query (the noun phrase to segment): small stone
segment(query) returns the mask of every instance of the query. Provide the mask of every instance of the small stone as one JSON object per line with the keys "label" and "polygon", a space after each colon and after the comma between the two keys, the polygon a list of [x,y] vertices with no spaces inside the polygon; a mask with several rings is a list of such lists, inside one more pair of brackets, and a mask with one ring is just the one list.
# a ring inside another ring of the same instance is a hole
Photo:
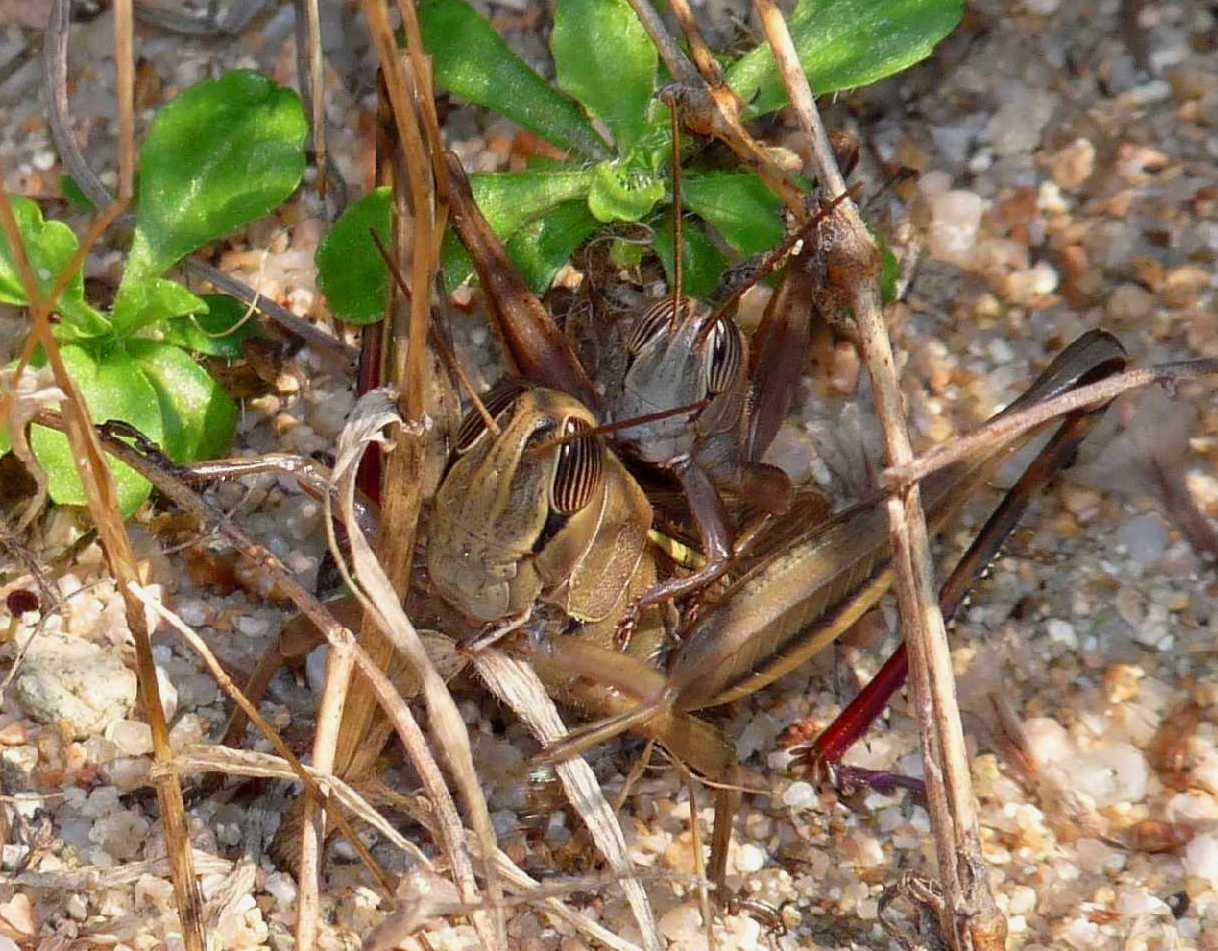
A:
{"label": "small stone", "polygon": [[1065,191],[1072,192],[1079,190],[1095,171],[1096,148],[1088,139],[1079,138],[1053,156],[1050,168],[1053,180]]}
{"label": "small stone", "polygon": [[1150,567],[1159,561],[1167,549],[1169,538],[1167,527],[1159,515],[1153,512],[1134,516],[1121,525],[1117,533],[1117,543],[1125,548],[1130,558],[1144,567]]}
{"label": "small stone", "polygon": [[105,738],[111,740],[118,748],[122,755],[131,756],[143,756],[151,753],[153,749],[151,727],[146,723],[129,720],[120,720],[110,724],[106,729]]}
{"label": "small stone", "polygon": [[31,745],[4,748],[0,753],[0,773],[7,788],[12,791],[24,791],[32,789],[34,770],[38,767],[38,747]]}
{"label": "small stone", "polygon": [[933,197],[931,201],[932,221],[929,238],[931,252],[936,258],[951,263],[967,260],[971,254],[981,219],[983,204],[980,196],[972,192],[961,190],[953,190]]}
{"label": "small stone", "polygon": [[0,728],[0,746],[16,746],[25,745],[28,741],[28,732],[25,721],[16,720]]}
{"label": "small stone", "polygon": [[1127,743],[1112,743],[1084,751],[1060,763],[1073,782],[1075,790],[1091,797],[1098,808],[1116,804],[1139,802],[1147,795],[1150,777],[1149,764],[1141,751]]}
{"label": "small stone", "polygon": [[69,637],[47,636],[35,641],[16,681],[14,697],[30,719],[46,724],[68,721],[75,739],[84,739],[102,733],[108,724],[123,717],[130,711],[136,695],[136,677],[119,659],[96,644]]}
{"label": "small stone", "polygon": [[165,668],[159,664],[156,667],[159,696],[161,705],[166,721],[172,721],[177,711],[179,703],[178,691]]}
{"label": "small stone", "polygon": [[798,781],[789,785],[783,794],[783,801],[785,805],[794,809],[807,808],[816,802],[816,791],[808,782]]}
{"label": "small stone", "polygon": [[38,926],[37,915],[28,894],[23,891],[17,891],[9,901],[0,905],[0,917],[19,934],[32,937],[38,932]]}
{"label": "small stone", "polygon": [[1145,320],[1151,316],[1155,307],[1155,296],[1137,284],[1127,283],[1119,286],[1112,292],[1106,304],[1106,315],[1110,320],[1133,323]]}
{"label": "small stone", "polygon": [[1109,703],[1120,703],[1136,698],[1140,690],[1140,681],[1146,674],[1139,666],[1126,664],[1114,664],[1105,671],[1104,680],[1105,695]]}
{"label": "small stone", "polygon": [[1218,885],[1218,838],[1213,834],[1207,833],[1196,836],[1184,850],[1184,867],[1188,875],[1205,880],[1212,886]]}
{"label": "small stone", "polygon": [[1073,625],[1066,621],[1058,619],[1050,619],[1046,626],[1050,640],[1064,646],[1069,650],[1076,650],[1080,644]]}
{"label": "small stone", "polygon": [[756,872],[765,866],[766,852],[752,843],[744,843],[736,853],[736,868],[738,872],[746,874]]}
{"label": "small stone", "polygon": [[1012,915],[1027,915],[1034,911],[1037,903],[1037,895],[1035,890],[1027,886],[1017,885],[1011,888],[1008,894],[1008,913]]}
{"label": "small stone", "polygon": [[306,679],[311,690],[316,694],[320,696],[324,689],[328,659],[330,648],[328,644],[323,644],[312,651],[307,655],[305,665]]}
{"label": "small stone", "polygon": [[695,938],[702,932],[702,918],[699,910],[692,903],[683,903],[665,913],[658,921],[659,930],[671,941],[680,945]]}

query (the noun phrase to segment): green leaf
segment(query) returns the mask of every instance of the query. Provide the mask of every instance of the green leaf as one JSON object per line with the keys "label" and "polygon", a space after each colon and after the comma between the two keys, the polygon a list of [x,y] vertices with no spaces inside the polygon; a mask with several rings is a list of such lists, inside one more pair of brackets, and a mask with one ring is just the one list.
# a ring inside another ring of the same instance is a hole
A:
{"label": "green leaf", "polygon": [[590,168],[585,170],[556,172],[532,171],[489,174],[477,174],[471,177],[471,186],[477,205],[495,233],[502,240],[506,240],[524,223],[571,199],[585,195],[593,187],[594,173]]}
{"label": "green leaf", "polygon": [[140,283],[122,281],[115,297],[112,315],[115,332],[120,335],[129,335],[143,327],[189,314],[205,312],[207,308],[206,302],[175,281],[163,278],[150,278]]}
{"label": "green leaf", "polygon": [[304,144],[308,128],[298,95],[251,71],[237,71],[190,87],[156,113],[143,146],[135,232],[123,283],[139,283],[158,275],[195,249],[269,213],[291,195],[301,180],[305,165]]}
{"label": "green leaf", "polygon": [[474,274],[473,262],[463,244],[450,227],[442,241],[440,258],[445,292],[451,294]]}
{"label": "green leaf", "polygon": [[538,294],[544,293],[550,286],[558,272],[569,260],[574,251],[598,229],[599,225],[590,212],[586,201],[577,199],[563,204],[518,230],[507,245],[507,252],[526,280],[531,290]]}
{"label": "green leaf", "polygon": [[[697,298],[704,298],[714,291],[728,263],[726,258],[710,239],[705,230],[698,222],[687,219],[682,222],[682,293]],[[671,215],[667,215],[655,228],[654,247],[663,264],[670,288],[673,282],[674,246]]]}
{"label": "green leaf", "polygon": [[699,174],[688,173],[682,180],[683,204],[711,224],[732,248],[744,255],[756,254],[774,247],[785,236],[781,212],[781,201],[769,190],[758,176],[751,172],[712,172]]}
{"label": "green leaf", "polygon": [[[76,236],[67,225],[58,221],[45,221],[37,204],[21,196],[9,195],[10,201],[25,250],[41,293],[45,296],[49,294],[59,274],[71,261],[78,247]],[[78,271],[62,293],[56,309],[64,320],[56,329],[64,340],[98,336],[108,333],[111,327],[105,317],[88,305],[84,298],[83,275]],[[0,230],[0,301],[20,306],[29,304],[7,236]]]}
{"label": "green leaf", "polygon": [[499,113],[563,150],[576,152],[587,157],[601,158],[609,154],[605,144],[576,104],[553,88],[512,51],[486,20],[463,0],[424,0],[417,6],[424,47],[431,56],[437,85],[471,102]]}
{"label": "green leaf", "polygon": [[880,277],[880,285],[882,300],[885,305],[892,303],[897,299],[897,283],[900,276],[900,265],[888,243],[878,236],[875,236],[882,252],[882,267]]}
{"label": "green leaf", "polygon": [[607,223],[618,221],[638,221],[645,217],[666,194],[666,183],[662,180],[638,169],[628,169],[613,161],[605,161],[595,166],[592,186],[588,196],[588,206],[597,220]]}
{"label": "green leaf", "polygon": [[[963,14],[963,0],[801,0],[789,21],[792,38],[814,94],[820,95],[870,84],[895,74],[930,55],[935,45],[955,29]],[[787,96],[768,45],[763,43],[728,68],[725,79],[746,104],[749,118],[773,111],[787,104]]]}
{"label": "green leaf", "polygon": [[95,211],[93,204],[73,178],[69,175],[63,174],[60,178],[61,191],[70,204],[79,211]]}
{"label": "green leaf", "polygon": [[645,30],[626,0],[559,0],[555,13],[551,44],[559,86],[577,99],[612,131],[619,156],[631,150],[648,126],[647,117],[657,78],[657,52]]}
{"label": "green leaf", "polygon": [[146,340],[132,340],[128,345],[129,354],[155,392],[159,405],[164,437],[162,447],[172,460],[182,464],[223,455],[230,447],[237,420],[237,405],[208,373],[181,348],[168,343]]}
{"label": "green leaf", "polygon": [[341,319],[358,325],[374,323],[383,319],[389,278],[388,271],[369,233],[374,230],[387,249],[390,244],[390,210],[391,196],[389,187],[380,187],[348,207],[336,222],[320,244],[315,255],[319,287],[325,295],[331,311]]}
{"label": "green leaf", "polygon": [[[160,405],[156,391],[125,350],[116,347],[97,353],[78,345],[65,345],[61,350],[63,361],[70,375],[82,393],[93,421],[100,423],[112,419],[120,419],[130,423],[155,442],[162,443],[164,435]],[[31,430],[30,441],[37,458],[48,474],[50,497],[57,505],[85,505],[86,499],[67,439],[60,433],[35,425]],[[151,492],[149,483],[124,464],[108,457],[115,481],[120,511],[126,517],[135,512]]]}
{"label": "green leaf", "polygon": [[163,337],[164,341],[206,356],[233,359],[243,356],[242,342],[260,334],[260,327],[256,315],[249,315],[247,304],[226,295],[202,295],[208,312],[184,316],[169,323]]}
{"label": "green leaf", "polygon": [[[495,234],[506,243],[521,226],[569,200],[586,195],[593,182],[593,170],[577,170],[516,172],[471,175],[471,186],[476,202]],[[462,284],[474,272],[473,263],[463,245],[450,230],[442,243],[441,258],[446,289],[450,293]]]}

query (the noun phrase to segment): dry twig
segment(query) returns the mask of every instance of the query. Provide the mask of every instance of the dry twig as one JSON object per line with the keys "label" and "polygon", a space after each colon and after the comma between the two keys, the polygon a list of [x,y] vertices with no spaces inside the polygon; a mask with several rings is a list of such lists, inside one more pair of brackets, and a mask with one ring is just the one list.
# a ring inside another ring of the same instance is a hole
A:
{"label": "dry twig", "polygon": [[[957,949],[1000,949],[1005,945],[1006,920],[993,901],[981,853],[977,819],[946,634],[935,591],[926,525],[917,485],[885,499],[893,545],[893,563],[903,631],[910,658],[910,679],[923,753],[924,771],[944,897],[941,924]],[[851,306],[859,329],[861,347],[870,375],[890,466],[906,464],[913,456],[905,425],[890,341],[883,320],[879,282],[879,253],[852,200],[841,204],[839,215],[845,224],[830,250],[829,274]],[[773,0],[754,0],[791,101],[809,143],[811,162],[821,185],[832,195],[843,193],[845,184],[783,17]]]}

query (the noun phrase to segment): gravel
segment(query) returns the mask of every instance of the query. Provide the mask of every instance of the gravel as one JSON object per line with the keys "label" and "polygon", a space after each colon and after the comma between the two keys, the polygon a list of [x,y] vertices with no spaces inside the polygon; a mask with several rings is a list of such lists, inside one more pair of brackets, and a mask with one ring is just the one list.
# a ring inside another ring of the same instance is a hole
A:
{"label": "gravel", "polygon": [[[881,197],[869,213],[887,235],[907,221],[926,246],[908,296],[890,312],[914,438],[921,448],[968,430],[1013,398],[1027,379],[1076,334],[1101,324],[1119,335],[1138,364],[1218,354],[1218,68],[1215,12],[1202,4],[979,0],[932,60],[894,81],[844,97],[826,118],[861,134],[866,197],[900,164],[920,174]],[[1212,553],[1194,549],[1149,459],[1160,459],[1203,518],[1218,518],[1218,412],[1211,385],[1119,400],[1067,479],[1047,493],[951,631],[990,880],[1011,929],[1008,948],[1218,948],[1218,594]],[[129,633],[96,544],[49,581],[63,607],[17,619],[0,661],[12,668],[19,644],[31,643],[0,704],[0,780],[12,829],[0,856],[4,874],[130,868],[164,854],[157,811],[148,790],[150,736],[134,710]],[[768,918],[740,912],[716,920],[719,948],[897,948],[878,921],[879,898],[903,871],[933,872],[927,814],[908,793],[847,798],[790,774],[776,734],[799,718],[827,724],[893,641],[891,609],[837,651],[719,714],[718,720],[752,772],[729,863],[730,885],[775,910],[788,931],[770,935]],[[130,947],[172,947],[177,926],[165,871],[147,865],[119,884],[90,889],[0,885],[0,950],[57,941],[74,948],[106,934]],[[248,671],[286,619],[255,576],[219,588],[199,580],[205,545],[168,557],[160,552],[185,539],[148,511],[134,533],[155,584],[232,671]],[[575,819],[520,790],[531,744],[497,706],[476,693],[462,699],[505,850],[538,874],[587,870],[587,847]],[[249,882],[215,920],[226,948],[287,948],[297,886],[255,843],[240,817],[283,801],[257,798],[246,811],[203,797],[189,811],[194,848],[228,864],[200,880],[212,900],[251,854]],[[783,426],[775,458],[841,496],[862,491],[877,456],[873,422],[847,368],[801,381],[796,415]],[[344,382],[306,349],[265,395],[244,403],[239,452],[328,450],[352,400]],[[57,201],[61,173],[35,89],[38,32],[15,24],[0,35],[0,59],[27,52],[0,84],[0,152],[8,189],[40,197],[81,231],[84,221]],[[303,198],[217,249],[222,266],[304,315],[327,319],[309,262],[325,222]],[[152,93],[159,101],[211,71],[243,64],[290,83],[294,58],[286,6],[236,41],[193,41],[142,28],[139,49]],[[327,102],[335,161],[357,192],[370,166],[373,58],[359,17],[344,18],[325,34],[334,74]],[[273,477],[254,477],[213,489],[213,498],[310,581],[322,551],[319,508]],[[675,770],[657,767],[643,774],[622,810],[628,846],[639,865],[668,871],[693,869],[687,786]],[[73,104],[78,136],[98,168],[112,167],[110,27],[108,13],[73,26]],[[215,735],[227,712],[209,676],[168,630],[158,630],[156,652],[176,749]],[[325,882],[323,948],[352,948],[386,912],[359,866],[333,860]],[[495,170],[511,160],[512,128],[455,106],[445,121],[454,146],[470,166]],[[901,697],[849,763],[921,774],[908,703]],[[307,676],[280,674],[263,711],[303,749],[309,743],[320,657],[311,657]],[[649,882],[648,892],[672,948],[706,947],[697,900],[682,883]],[[584,948],[567,924],[528,908],[511,913],[511,940],[525,949]],[[491,6],[496,23],[530,62],[545,61],[538,9],[513,2]],[[453,313],[455,345],[487,377],[500,364],[475,301]],[[636,935],[620,893],[611,888],[567,899],[622,936]],[[48,560],[81,537],[82,520],[63,511],[44,518],[31,544]],[[612,799],[639,750],[633,741],[598,752],[593,762]],[[1036,772],[1031,775],[995,722],[995,695],[1021,726]],[[467,923],[431,923],[427,939],[437,950],[477,946]],[[715,38],[726,39],[743,5],[709,1],[698,8]],[[17,311],[0,307],[0,357],[6,363],[23,325]],[[89,276],[114,281],[119,256],[107,247],[89,262]],[[979,523],[973,515],[943,543],[945,565]],[[395,768],[387,777],[407,792],[418,782]],[[788,119],[774,134],[798,145],[799,133]],[[1122,10],[1137,8],[1136,30],[1123,29]],[[0,596],[24,582],[7,568]],[[711,809],[698,810],[707,843]]]}

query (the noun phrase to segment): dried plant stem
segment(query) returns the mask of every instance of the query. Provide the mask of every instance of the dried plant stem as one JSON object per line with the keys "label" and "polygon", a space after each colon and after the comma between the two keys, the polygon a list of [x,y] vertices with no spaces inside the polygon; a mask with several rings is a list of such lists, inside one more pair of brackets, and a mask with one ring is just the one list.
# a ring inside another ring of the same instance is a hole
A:
{"label": "dried plant stem", "polygon": [[[313,787],[308,787],[304,797],[300,864],[298,879],[298,914],[296,940],[299,951],[311,951],[316,940],[320,908],[319,874],[326,833],[324,809],[318,810],[318,800]],[[325,685],[318,713],[313,748],[313,767],[324,774],[332,771],[343,710],[354,664],[350,641],[341,641],[330,649],[327,662]]]}
{"label": "dried plant stem", "polygon": [[1209,358],[1163,364],[1156,366],[1125,371],[1020,410],[1005,414],[971,433],[935,447],[922,455],[903,464],[892,464],[883,471],[882,480],[890,490],[898,491],[940,469],[959,461],[992,451],[993,447],[1009,444],[1012,440],[1053,418],[1104,404],[1125,392],[1154,384],[1171,385],[1205,376],[1218,374],[1218,359]]}
{"label": "dried plant stem", "polygon": [[311,110],[310,122],[315,166],[318,177],[318,193],[324,196],[327,190],[327,157],[325,107],[323,79],[324,73],[324,61],[321,43],[319,7],[317,0],[297,0],[296,13],[298,21],[298,42],[302,25],[304,32],[307,68],[301,79],[302,88],[307,80],[308,92],[307,100]]}
{"label": "dried plant stem", "polygon": [[[893,561],[902,625],[909,654],[914,705],[922,743],[924,771],[944,897],[939,920],[953,948],[986,951],[1004,948],[1007,923],[992,898],[981,852],[975,805],[944,624],[935,593],[927,530],[916,484],[885,499],[893,544]],[[905,427],[891,346],[884,324],[878,280],[879,254],[852,201],[843,201],[839,213],[845,224],[836,247],[832,248],[829,272],[845,278],[841,290],[852,307],[859,329],[861,348],[871,376],[889,464],[904,465],[914,458]],[[812,163],[820,184],[835,196],[846,188],[782,14],[772,0],[754,0],[793,106],[810,145]]]}

